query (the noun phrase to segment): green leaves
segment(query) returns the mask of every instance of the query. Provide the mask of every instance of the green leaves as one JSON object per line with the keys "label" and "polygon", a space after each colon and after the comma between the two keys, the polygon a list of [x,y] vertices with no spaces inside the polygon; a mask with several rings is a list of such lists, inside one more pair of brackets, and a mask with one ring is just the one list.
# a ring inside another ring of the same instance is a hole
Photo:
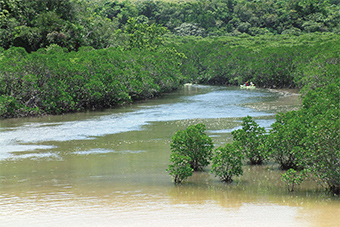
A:
{"label": "green leaves", "polygon": [[236,130],[232,132],[233,137],[236,145],[245,155],[245,157],[249,158],[250,163],[257,165],[263,164],[264,161],[268,159],[268,154],[264,148],[266,138],[266,134],[265,128],[259,126],[256,122],[252,120],[252,117],[248,116],[243,118],[242,129]]}
{"label": "green leaves", "polygon": [[281,169],[286,170],[291,169],[299,169],[304,168],[303,160],[304,156],[303,152],[304,150],[304,146],[302,142],[303,139],[306,135],[306,128],[309,126],[308,115],[302,112],[298,111],[292,111],[290,112],[277,114],[276,118],[276,122],[272,125],[272,129],[268,137],[266,146],[270,152],[275,161],[279,164]]}
{"label": "green leaves", "polygon": [[340,110],[339,97],[340,82],[337,82],[316,90],[312,90],[308,92],[305,99],[303,111],[310,113],[310,125],[307,129],[306,136],[302,139],[305,146],[306,154],[306,162],[309,169],[325,186],[330,191],[335,194],[340,195]]}
{"label": "green leaves", "polygon": [[[97,49],[112,46],[126,45],[126,48],[147,48],[154,49],[161,45],[162,41],[161,37],[168,29],[176,35],[185,36],[208,36],[212,37],[221,36],[242,36],[243,32],[253,36],[264,34],[294,34],[299,35],[304,33],[319,32],[338,32],[339,5],[332,2],[308,0],[300,1],[273,1],[269,0],[257,1],[223,0],[209,1],[205,0],[185,2],[147,1],[130,2],[126,1],[113,1],[99,0],[95,1],[49,0],[24,1],[20,0],[1,0],[0,5],[0,45],[6,49],[15,46],[22,46],[29,52],[36,51],[51,44],[57,44],[70,50],[77,50],[82,46],[91,46]],[[120,31],[127,27],[126,32],[121,35]],[[133,23],[130,18],[135,18]]]}
{"label": "green leaves", "polygon": [[190,157],[191,160],[189,162],[193,171],[197,171],[201,170],[210,163],[210,161],[212,154],[213,147],[213,143],[211,138],[205,134],[205,125],[200,123],[196,125],[190,126],[185,130],[177,132],[172,138],[172,142],[170,146],[172,151],[172,152],[180,154],[186,156]]}
{"label": "green leaves", "polygon": [[308,84],[314,89],[319,83],[325,85],[336,80],[337,76],[332,76],[340,73],[338,51],[334,46],[340,45],[339,39],[339,35],[329,33],[327,34],[320,34],[302,35],[298,37],[289,35],[279,36],[266,35],[253,37],[249,36],[230,37],[200,38],[189,37],[177,38],[176,44],[176,48],[179,52],[183,52],[187,58],[183,60],[181,69],[183,74],[190,75],[192,81],[196,81],[200,83],[226,85],[238,85],[250,81],[254,82],[257,87],[274,88],[289,88],[300,87]]}
{"label": "green leaves", "polygon": [[232,177],[234,176],[238,176],[243,174],[243,170],[242,168],[243,164],[242,162],[244,158],[244,157],[241,151],[237,149],[237,147],[233,144],[226,144],[226,146],[224,147],[219,147],[217,150],[216,148],[214,156],[212,159],[212,167],[211,172],[215,174],[215,176],[217,176],[223,181],[227,183],[233,182]]}
{"label": "green leaves", "polygon": [[[17,111],[3,107],[1,117],[12,117],[38,114],[56,114],[115,106],[137,100],[154,97],[164,92],[168,92],[177,89],[183,79],[179,69],[179,58],[171,53],[161,51],[137,50],[123,50],[119,48],[96,50],[92,48],[83,48],[78,52],[64,52],[64,48],[54,44],[29,55],[23,48],[11,48],[1,53],[0,60],[0,95],[13,98],[16,104],[6,98],[7,107],[9,102],[16,107]],[[27,108],[38,108],[40,112],[27,110]]]}
{"label": "green leaves", "polygon": [[192,175],[193,171],[203,170],[203,167],[209,165],[211,159],[212,161],[212,167],[211,171],[223,181],[228,183],[232,182],[232,177],[242,175],[243,171],[242,169],[244,156],[235,144],[228,144],[224,147],[220,147],[215,150],[214,154],[212,153],[213,147],[213,143],[211,138],[205,134],[205,125],[200,123],[200,124],[190,126],[185,130],[179,131],[172,137],[170,161],[171,163],[167,170],[174,180],[175,183],[181,183],[186,178]]}
{"label": "green leaves", "polygon": [[0,116],[10,117],[15,116],[19,108],[20,110],[20,105],[15,98],[14,98],[10,96],[5,95],[1,95],[0,98]]}
{"label": "green leaves", "polygon": [[201,123],[189,126],[186,130],[176,132],[172,138],[172,142],[170,145],[171,149],[170,162],[172,163],[167,170],[174,180],[175,183],[180,183],[186,178],[192,175],[192,172],[201,170],[210,163],[213,147],[213,143],[211,138],[205,134],[205,125]]}
{"label": "green leaves", "polygon": [[340,126],[339,95],[340,83],[338,82],[324,87],[309,91],[306,95],[303,102],[303,107],[301,110],[278,114],[268,137],[266,146],[270,151],[275,161],[280,164],[281,168],[289,171],[282,176],[282,180],[286,182],[289,190],[293,192],[295,185],[302,183],[302,176],[298,174],[295,170],[302,169],[309,172],[313,175],[332,193],[340,195]]}
{"label": "green leaves", "polygon": [[175,184],[180,183],[186,178],[192,175],[193,170],[190,165],[191,159],[190,157],[173,152],[170,156],[170,162],[173,164],[170,164],[168,169],[166,170],[173,178]]}
{"label": "green leaves", "polygon": [[282,174],[281,180],[286,183],[288,190],[288,191],[292,192],[294,191],[296,186],[300,185],[306,177],[306,170],[300,171],[302,172],[297,172],[297,171],[293,169],[289,169],[287,172]]}
{"label": "green leaves", "polygon": [[158,25],[155,24],[149,25],[145,23],[138,23],[136,18],[129,18],[129,19],[125,28],[125,33],[128,34],[128,41],[127,48],[130,49],[136,48],[143,49],[155,50],[156,49],[164,44],[162,36],[168,31],[165,27]]}

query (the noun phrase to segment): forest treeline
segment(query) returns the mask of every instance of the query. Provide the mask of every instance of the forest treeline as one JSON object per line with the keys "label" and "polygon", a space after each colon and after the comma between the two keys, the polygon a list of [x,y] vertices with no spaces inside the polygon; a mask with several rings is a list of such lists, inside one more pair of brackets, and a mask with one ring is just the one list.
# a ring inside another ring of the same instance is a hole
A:
{"label": "forest treeline", "polygon": [[63,113],[110,107],[142,99],[154,97],[173,90],[187,82],[223,85],[238,85],[250,80],[260,87],[303,87],[307,90],[312,89],[336,82],[339,77],[339,27],[340,5],[338,1],[294,0],[285,1],[205,0],[181,2],[149,1],[130,1],[42,0],[29,1],[17,0],[0,0],[0,118]]}
{"label": "forest treeline", "polygon": [[277,36],[273,35],[266,35],[253,37],[248,35],[237,37],[198,38],[188,37],[180,38],[175,41],[173,45],[181,52],[185,53],[185,58],[181,67],[181,72],[195,82],[200,83],[220,85],[239,85],[252,80],[258,87],[277,88],[301,88],[305,86],[309,88],[314,88],[335,82],[340,75],[340,52],[338,48],[340,44],[339,35],[327,33],[319,34],[314,33],[300,36],[284,35]]}
{"label": "forest treeline", "polygon": [[248,35],[236,38],[232,37],[205,38],[183,37],[169,41],[165,44],[160,46],[158,42],[144,40],[143,46],[150,46],[150,48],[136,48],[140,40],[132,34],[130,42],[134,48],[114,47],[96,50],[92,47],[82,47],[77,51],[70,51],[55,44],[28,54],[23,47],[12,47],[7,50],[0,50],[0,114],[1,118],[63,113],[110,107],[146,98],[151,98],[176,89],[186,82],[222,85],[238,85],[250,80],[260,87],[303,87],[306,91],[330,84],[339,86],[340,64],[340,35],[326,33],[324,34],[308,34],[298,37],[289,35],[279,37],[270,35],[252,37]]}
{"label": "forest treeline", "polygon": [[151,98],[165,92],[169,92],[179,87],[182,77],[178,66],[180,63],[177,57],[165,52],[152,52],[148,50],[122,50],[118,48],[95,50],[91,47],[81,47],[78,52],[66,52],[57,45],[29,54],[21,47],[14,47],[0,54],[0,117],[12,117],[47,114],[55,114],[105,108],[125,104],[137,100]]}
{"label": "forest treeline", "polygon": [[340,33],[340,0],[221,0],[175,1],[155,1],[151,0],[137,1],[91,0],[36,0],[32,1],[16,0],[0,0],[0,46],[7,49],[13,46],[23,47],[29,52],[44,48],[51,44],[56,44],[69,50],[77,50],[82,46],[91,46],[97,49],[123,45],[125,37],[124,30],[129,18],[134,17],[140,23],[156,24],[166,27],[170,33],[179,36],[237,36],[245,33],[253,36],[267,34],[289,34],[300,35],[305,33],[322,32]]}

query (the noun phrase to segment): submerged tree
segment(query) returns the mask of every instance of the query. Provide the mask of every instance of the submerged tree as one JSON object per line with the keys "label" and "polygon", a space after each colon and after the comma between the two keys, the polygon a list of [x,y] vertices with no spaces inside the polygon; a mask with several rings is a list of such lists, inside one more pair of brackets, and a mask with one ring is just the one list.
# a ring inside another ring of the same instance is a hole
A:
{"label": "submerged tree", "polygon": [[282,174],[281,176],[281,180],[285,182],[287,182],[286,183],[288,190],[288,191],[293,192],[295,189],[295,187],[301,184],[306,176],[306,169],[301,171],[302,172],[298,172],[292,168],[287,171],[287,172]]}
{"label": "submerged tree", "polygon": [[205,166],[209,165],[212,155],[212,151],[214,146],[212,140],[209,136],[205,134],[205,125],[201,123],[190,126],[185,130],[177,132],[172,138],[171,149],[173,153],[175,153],[186,156],[190,158],[189,162],[192,169],[196,171],[202,170]]}
{"label": "submerged tree", "polygon": [[208,165],[212,155],[213,145],[212,139],[204,133],[205,129],[205,125],[200,123],[200,124],[190,126],[185,130],[179,131],[172,137],[171,150],[170,161],[171,163],[167,171],[173,178],[175,183],[180,183],[186,178],[192,175],[192,172],[195,171],[202,170],[204,166]]}
{"label": "submerged tree", "polygon": [[304,155],[304,148],[303,139],[306,135],[306,129],[309,124],[308,118],[308,114],[300,111],[291,111],[286,113],[280,113],[276,115],[276,122],[272,125],[272,129],[268,137],[266,146],[270,152],[272,157],[275,162],[279,164],[282,170],[294,169],[296,170],[305,168],[303,163]]}
{"label": "submerged tree", "polygon": [[241,151],[240,152],[234,144],[226,144],[226,146],[224,147],[219,147],[219,148],[215,150],[215,154],[213,158],[212,159],[212,168],[211,172],[216,174],[214,175],[217,176],[223,181],[229,183],[233,181],[232,178],[234,176],[238,176],[243,174],[243,172],[242,168],[243,164],[242,162],[244,157]]}
{"label": "submerged tree", "polygon": [[237,146],[241,149],[247,158],[249,158],[251,164],[260,165],[268,158],[268,154],[265,150],[264,147],[266,136],[266,132],[264,127],[259,127],[259,125],[253,120],[251,116],[246,116],[248,117],[243,118],[242,129],[236,130],[232,132],[233,137]]}
{"label": "submerged tree", "polygon": [[340,106],[339,102],[340,92],[340,79],[337,82],[324,87],[309,91],[303,102],[303,111],[308,112],[312,115],[310,119],[310,126],[307,130],[306,137],[302,140],[305,145],[306,154],[305,156],[307,165],[310,170],[325,186],[331,193],[336,194],[340,196]]}
{"label": "submerged tree", "polygon": [[181,183],[182,183],[183,180],[192,175],[193,170],[190,165],[190,161],[191,161],[190,157],[178,154],[179,153],[173,152],[172,152],[170,156],[170,162],[172,162],[172,164],[170,164],[168,169],[165,171],[169,172],[169,175],[171,175],[173,179],[176,184]]}

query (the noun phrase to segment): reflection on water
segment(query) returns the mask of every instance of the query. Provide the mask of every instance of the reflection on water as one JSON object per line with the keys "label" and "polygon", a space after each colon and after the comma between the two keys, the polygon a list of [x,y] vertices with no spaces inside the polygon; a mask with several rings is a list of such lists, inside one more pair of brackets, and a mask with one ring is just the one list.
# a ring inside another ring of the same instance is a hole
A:
{"label": "reflection on water", "polygon": [[244,176],[236,178],[233,184],[227,185],[222,183],[210,174],[208,169],[204,172],[196,173],[182,185],[174,186],[165,170],[169,163],[169,146],[172,135],[179,129],[183,129],[192,124],[203,123],[207,125],[207,131],[217,147],[231,141],[231,131],[240,127],[242,117],[252,115],[260,125],[268,129],[274,121],[274,115],[278,109],[287,110],[297,108],[301,103],[297,96],[282,95],[264,90],[247,91],[234,88],[199,86],[193,86],[162,98],[115,109],[102,111],[35,118],[2,120],[0,130],[0,226],[254,226],[334,226],[339,223],[340,203],[339,199],[329,198],[315,182],[304,182],[295,193],[288,193],[280,178],[281,171],[271,164],[261,167],[244,166]]}

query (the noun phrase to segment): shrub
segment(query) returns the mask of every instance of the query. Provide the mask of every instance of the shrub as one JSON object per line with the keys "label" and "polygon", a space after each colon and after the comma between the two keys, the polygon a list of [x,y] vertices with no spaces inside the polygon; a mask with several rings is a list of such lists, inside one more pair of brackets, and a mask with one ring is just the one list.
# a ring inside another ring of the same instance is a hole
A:
{"label": "shrub", "polygon": [[252,120],[252,117],[248,116],[243,118],[242,129],[236,130],[232,132],[233,138],[235,143],[244,154],[249,159],[251,164],[259,165],[263,163],[268,157],[268,153],[265,151],[264,146],[266,138],[266,132],[264,127],[260,127],[256,122]]}
{"label": "shrub", "polygon": [[186,178],[192,175],[193,170],[190,165],[190,161],[191,161],[190,157],[178,154],[174,152],[170,155],[170,162],[174,163],[172,164],[170,164],[168,169],[165,171],[169,172],[169,175],[171,175],[173,179],[175,184],[181,183]]}
{"label": "shrub", "polygon": [[309,122],[307,114],[300,111],[292,111],[290,112],[277,114],[276,118],[276,122],[272,125],[272,129],[267,139],[266,147],[270,151],[271,155],[275,162],[279,164],[281,169],[285,170],[292,169],[298,170],[303,168],[304,164],[304,146],[302,142],[303,139],[306,135],[306,130],[308,126]]}
{"label": "shrub", "polygon": [[224,147],[219,147],[219,148],[215,150],[215,154],[213,158],[212,159],[212,168],[211,172],[216,174],[214,175],[217,176],[223,181],[229,183],[233,181],[232,178],[234,176],[238,176],[243,174],[242,165],[242,161],[244,157],[242,153],[232,144],[226,144],[226,146]]}
{"label": "shrub", "polygon": [[15,113],[20,107],[19,103],[18,102],[15,98],[9,96],[3,95],[1,96],[0,97],[0,116],[4,116],[9,117],[13,116],[17,113]]}
{"label": "shrub", "polygon": [[300,183],[301,179],[294,169],[303,169],[309,172],[315,176],[327,190],[334,194],[340,195],[340,130],[339,93],[340,83],[336,82],[323,87],[308,92],[304,98],[303,103],[303,107],[301,110],[278,114],[267,141],[267,147],[271,149],[272,154],[275,159],[280,165],[282,169],[290,169],[287,173],[283,175],[283,180],[286,181],[290,191],[294,191],[294,185]]}
{"label": "shrub", "polygon": [[293,169],[289,169],[287,172],[282,174],[281,176],[281,180],[285,182],[287,182],[286,183],[288,190],[288,191],[293,192],[295,188],[295,186],[297,186],[301,184],[306,176],[306,170],[304,170],[298,173],[297,171]]}
{"label": "shrub", "polygon": [[311,90],[306,96],[304,100],[304,111],[309,112],[311,116],[310,121],[310,126],[307,131],[306,136],[303,140],[306,152],[306,162],[310,171],[314,174],[331,193],[340,195],[340,113],[339,96],[340,82],[338,82],[315,90]]}
{"label": "shrub", "polygon": [[191,167],[195,171],[202,170],[205,166],[209,165],[212,154],[212,151],[214,146],[211,138],[205,134],[205,125],[201,123],[190,126],[185,130],[177,132],[172,138],[171,149],[173,153],[176,153],[190,158],[189,162]]}

